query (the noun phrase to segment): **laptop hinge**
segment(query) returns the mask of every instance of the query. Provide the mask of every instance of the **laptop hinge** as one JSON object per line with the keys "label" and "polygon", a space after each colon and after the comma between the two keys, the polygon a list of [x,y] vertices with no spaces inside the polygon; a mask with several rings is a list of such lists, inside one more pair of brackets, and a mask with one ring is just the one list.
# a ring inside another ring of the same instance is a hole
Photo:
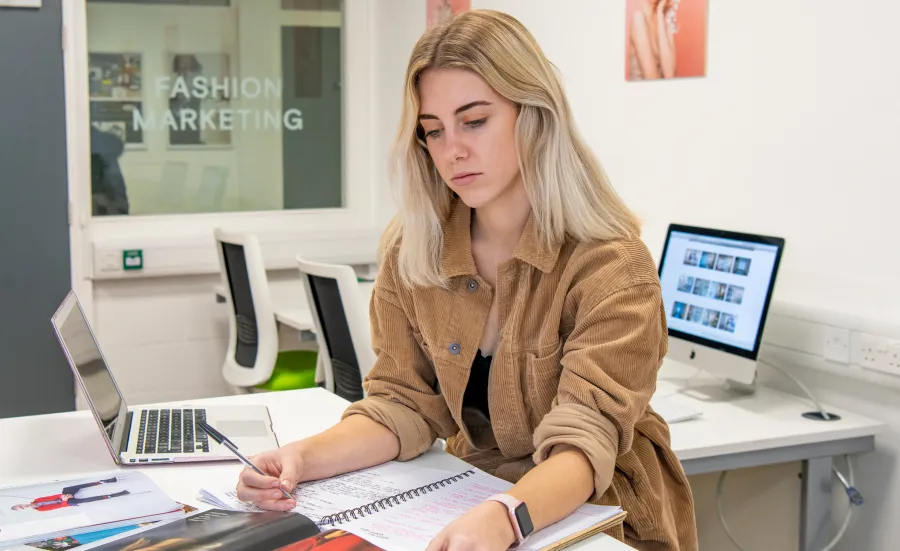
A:
{"label": "laptop hinge", "polygon": [[123,435],[121,439],[120,448],[120,455],[128,451],[128,443],[130,439],[130,430],[132,422],[133,416],[133,411],[128,411],[126,418]]}

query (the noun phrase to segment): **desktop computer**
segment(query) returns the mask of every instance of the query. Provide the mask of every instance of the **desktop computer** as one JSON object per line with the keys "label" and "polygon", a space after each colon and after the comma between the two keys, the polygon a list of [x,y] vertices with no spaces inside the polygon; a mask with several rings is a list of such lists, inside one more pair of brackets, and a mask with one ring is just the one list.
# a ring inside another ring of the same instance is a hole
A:
{"label": "desktop computer", "polygon": [[668,230],[659,266],[659,274],[667,317],[669,340],[667,360],[689,365],[725,379],[729,387],[751,393],[755,385],[759,349],[785,241],[781,238],[673,224]]}

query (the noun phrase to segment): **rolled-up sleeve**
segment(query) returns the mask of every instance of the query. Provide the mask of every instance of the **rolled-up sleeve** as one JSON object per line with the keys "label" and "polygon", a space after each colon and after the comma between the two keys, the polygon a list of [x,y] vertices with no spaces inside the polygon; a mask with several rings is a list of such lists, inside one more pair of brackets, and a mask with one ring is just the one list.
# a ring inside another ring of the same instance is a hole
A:
{"label": "rolled-up sleeve", "polygon": [[456,427],[443,396],[437,392],[438,385],[433,365],[421,349],[414,335],[410,321],[397,293],[396,256],[395,252],[386,258],[375,284],[370,305],[370,313],[372,344],[376,357],[375,363],[363,383],[366,394],[365,398],[350,405],[344,412],[342,418],[357,414],[365,415],[390,429],[399,438],[400,450],[397,460],[403,461],[415,458],[430,447],[438,436],[445,438],[455,433]]}
{"label": "rolled-up sleeve", "polygon": [[575,446],[587,456],[594,470],[595,496],[604,493],[611,482],[617,457],[631,450],[636,422],[643,414],[655,389],[657,373],[666,351],[667,341],[664,310],[658,281],[632,285],[607,295],[596,292],[586,292],[576,314],[574,328],[563,346],[562,371],[557,396],[551,410],[542,420],[534,433],[534,462],[539,463],[548,458],[553,446],[563,444]]}

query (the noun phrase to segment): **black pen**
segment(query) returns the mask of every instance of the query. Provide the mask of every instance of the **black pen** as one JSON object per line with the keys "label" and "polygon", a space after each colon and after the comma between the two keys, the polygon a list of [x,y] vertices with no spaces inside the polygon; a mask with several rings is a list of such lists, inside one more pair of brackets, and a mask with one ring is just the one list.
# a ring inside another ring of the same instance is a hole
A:
{"label": "black pen", "polygon": [[[195,423],[199,428],[205,432],[219,444],[224,446],[237,456],[244,464],[251,468],[257,473],[263,476],[268,476],[252,463],[251,461],[238,451],[237,446],[224,435],[203,420],[196,419]],[[280,490],[287,499],[294,499],[292,495],[279,485]]]}

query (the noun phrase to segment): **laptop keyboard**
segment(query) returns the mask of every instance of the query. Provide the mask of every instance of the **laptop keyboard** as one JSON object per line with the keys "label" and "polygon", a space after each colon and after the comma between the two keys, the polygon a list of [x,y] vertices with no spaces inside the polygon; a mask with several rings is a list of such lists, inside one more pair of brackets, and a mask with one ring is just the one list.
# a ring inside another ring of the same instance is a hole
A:
{"label": "laptop keyboard", "polygon": [[209,452],[209,446],[208,435],[202,431],[195,431],[195,420],[206,420],[206,409],[146,409],[141,411],[136,453],[143,454]]}

